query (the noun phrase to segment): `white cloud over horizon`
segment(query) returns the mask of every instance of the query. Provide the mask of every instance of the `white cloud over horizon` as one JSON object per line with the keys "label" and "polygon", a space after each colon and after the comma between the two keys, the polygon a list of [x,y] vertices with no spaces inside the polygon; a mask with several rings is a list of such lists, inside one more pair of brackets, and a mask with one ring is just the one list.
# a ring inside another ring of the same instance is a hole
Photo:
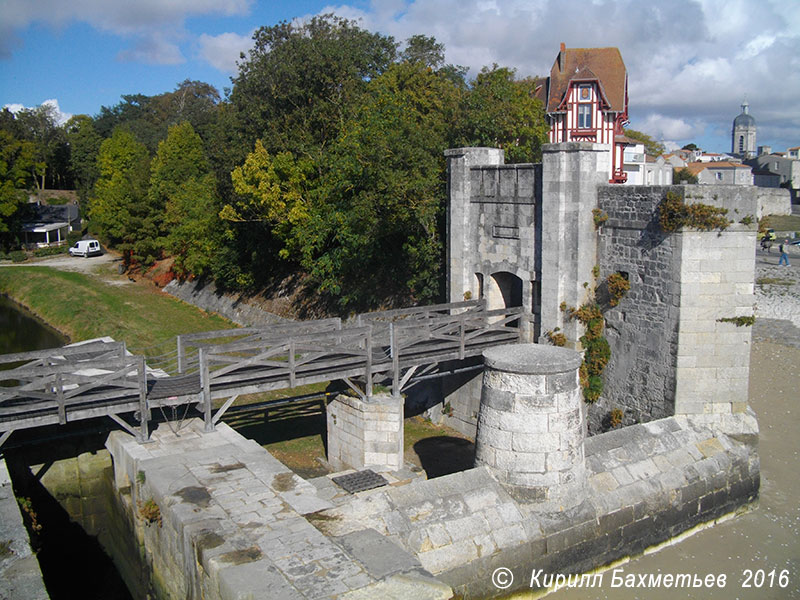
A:
{"label": "white cloud over horizon", "polygon": [[[42,102],[40,106],[44,106],[48,107],[52,110],[58,125],[63,125],[74,115],[62,112],[57,99],[47,99]],[[6,104],[1,108],[6,109],[15,114],[23,110],[31,110],[38,107],[27,107],[18,103],[9,103],[11,104]]]}
{"label": "white cloud over horizon", "polygon": [[[367,4],[320,5],[317,14],[333,12],[343,17],[357,20],[362,28],[393,36],[400,43],[416,33],[433,36],[445,46],[447,62],[468,67],[473,76],[483,67],[494,63],[515,68],[520,76],[547,75],[562,41],[569,47],[618,46],[628,69],[631,127],[663,140],[686,141],[711,132],[722,141],[745,96],[763,132],[776,132],[785,140],[800,144],[800,10],[791,10],[786,0],[666,0],[658,4],[633,0],[502,0],[372,0]],[[219,27],[215,32],[188,31],[186,20],[200,16],[240,16],[257,12],[260,3],[250,0],[142,0],[134,4],[123,0],[76,0],[69,4],[56,0],[6,0],[0,34],[0,55],[13,53],[16,35],[34,21],[58,28],[80,21],[125,39],[130,45],[119,54],[119,59],[144,64],[174,65],[197,59],[226,75],[235,75],[240,54],[251,48],[253,28],[276,23],[248,23],[245,29]]]}

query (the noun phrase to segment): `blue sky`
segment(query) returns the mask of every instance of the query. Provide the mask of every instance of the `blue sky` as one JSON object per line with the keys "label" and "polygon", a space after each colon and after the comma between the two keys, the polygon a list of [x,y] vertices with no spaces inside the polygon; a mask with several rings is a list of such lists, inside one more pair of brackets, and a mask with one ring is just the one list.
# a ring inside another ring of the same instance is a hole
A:
{"label": "blue sky", "polygon": [[359,0],[337,5],[313,0],[287,2],[237,0],[0,0],[0,105],[33,107],[52,99],[64,114],[97,114],[102,106],[114,106],[123,94],[153,95],[173,90],[184,79],[202,80],[222,90],[229,86],[239,52],[247,50],[253,30],[262,25],[329,12],[360,21],[362,27],[404,40],[415,34],[432,35],[445,45],[447,62],[469,67],[472,74],[492,63],[516,68],[520,76],[547,75],[562,41],[569,47],[619,46],[629,74],[630,126],[677,146],[693,141],[708,151],[729,152],[731,124],[745,98],[758,125],[758,143],[779,150],[800,145],[800,0],[602,0]]}

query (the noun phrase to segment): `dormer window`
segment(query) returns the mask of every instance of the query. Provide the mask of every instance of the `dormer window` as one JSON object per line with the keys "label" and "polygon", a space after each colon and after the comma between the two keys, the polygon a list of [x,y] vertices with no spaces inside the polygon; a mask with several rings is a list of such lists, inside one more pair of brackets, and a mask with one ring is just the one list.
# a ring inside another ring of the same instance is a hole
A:
{"label": "dormer window", "polygon": [[578,105],[578,129],[591,129],[592,125],[592,108],[591,104],[584,104],[582,103]]}

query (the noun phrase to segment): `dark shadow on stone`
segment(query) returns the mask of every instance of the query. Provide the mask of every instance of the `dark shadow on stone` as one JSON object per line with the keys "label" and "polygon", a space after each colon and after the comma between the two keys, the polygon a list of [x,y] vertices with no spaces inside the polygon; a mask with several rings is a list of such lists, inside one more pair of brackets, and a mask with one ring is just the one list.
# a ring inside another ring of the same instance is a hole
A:
{"label": "dark shadow on stone", "polygon": [[414,444],[413,448],[419,459],[422,467],[430,479],[474,468],[474,461],[475,447],[474,443],[466,439],[449,436],[439,436],[423,439]]}
{"label": "dark shadow on stone", "polygon": [[32,547],[40,563],[43,579],[50,598],[56,600],[84,599],[89,600],[132,600],[131,595],[110,557],[106,553],[95,536],[90,535],[78,524],[71,520],[65,509],[58,502],[31,473],[29,457],[21,453],[13,453],[7,457],[7,463],[11,476],[16,496],[30,499],[30,506],[41,529],[33,532],[30,527],[32,521],[26,513],[24,519],[30,538]]}

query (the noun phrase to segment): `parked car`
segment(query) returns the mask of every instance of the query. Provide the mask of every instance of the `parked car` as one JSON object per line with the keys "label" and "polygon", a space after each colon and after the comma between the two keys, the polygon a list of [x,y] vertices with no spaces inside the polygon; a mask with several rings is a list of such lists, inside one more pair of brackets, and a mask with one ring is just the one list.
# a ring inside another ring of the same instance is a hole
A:
{"label": "parked car", "polygon": [[84,240],[79,240],[74,246],[69,248],[69,252],[71,256],[79,256],[88,257],[94,255],[101,255],[102,251],[99,243],[97,240],[89,239]]}

